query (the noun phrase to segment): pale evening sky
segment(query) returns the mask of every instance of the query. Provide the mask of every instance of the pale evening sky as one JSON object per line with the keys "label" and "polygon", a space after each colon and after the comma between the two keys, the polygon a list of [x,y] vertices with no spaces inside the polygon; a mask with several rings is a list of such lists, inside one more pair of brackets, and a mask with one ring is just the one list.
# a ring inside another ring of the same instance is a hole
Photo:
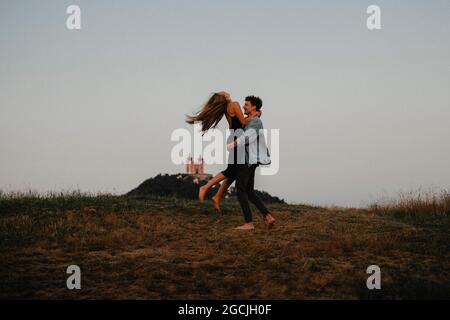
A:
{"label": "pale evening sky", "polygon": [[[5,191],[33,189],[40,191],[81,189],[82,191],[124,193],[155,174],[182,172],[184,168],[170,163],[171,133],[175,128],[191,128],[183,122],[185,115],[194,111],[215,91],[226,89],[241,103],[246,95],[255,94],[263,99],[263,121],[266,128],[280,128],[280,172],[273,176],[258,176],[256,186],[289,201],[325,205],[362,206],[386,194],[394,196],[400,191],[422,188],[450,189],[450,4],[449,0],[417,1],[166,1],[26,1],[0,0],[0,189]],[[82,30],[70,31],[66,28],[66,9],[71,3],[81,6]],[[370,31],[366,28],[366,9],[371,3],[381,7],[382,30]],[[225,166],[207,166],[207,172],[216,173]]]}

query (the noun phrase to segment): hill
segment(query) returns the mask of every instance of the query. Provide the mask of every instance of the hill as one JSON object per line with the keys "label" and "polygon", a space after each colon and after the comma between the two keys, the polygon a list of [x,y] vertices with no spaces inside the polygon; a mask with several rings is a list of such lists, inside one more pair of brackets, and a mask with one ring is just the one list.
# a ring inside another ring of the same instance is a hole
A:
{"label": "hill", "polygon": [[[223,216],[216,215],[209,203],[202,205],[196,201],[175,197],[92,195],[74,193],[43,196],[28,194],[5,196],[0,195],[0,298],[77,299],[345,299],[391,299],[450,298],[450,216],[443,211],[432,212],[391,210],[384,211],[379,207],[368,210],[312,207],[304,205],[270,204],[269,208],[277,219],[276,228],[267,230],[260,217],[255,214],[256,229],[250,232],[233,230],[243,221],[238,203],[232,198],[223,200]],[[73,264],[80,266],[82,274],[82,289],[70,291],[66,287],[66,267]],[[382,274],[381,290],[367,290],[367,267],[374,264],[380,266]]]}
{"label": "hill", "polygon": [[[187,174],[179,174],[172,175],[166,174],[160,174],[152,178],[150,178],[141,183],[138,187],[128,192],[126,195],[137,196],[172,196],[189,199],[198,199],[198,188],[208,182],[205,180],[198,180],[195,176]],[[264,191],[255,190],[256,194],[266,203],[285,203],[285,201]],[[207,193],[207,198],[211,198],[217,190],[217,186],[213,187]],[[236,188],[230,187],[227,195],[228,197],[235,196],[236,192]]]}

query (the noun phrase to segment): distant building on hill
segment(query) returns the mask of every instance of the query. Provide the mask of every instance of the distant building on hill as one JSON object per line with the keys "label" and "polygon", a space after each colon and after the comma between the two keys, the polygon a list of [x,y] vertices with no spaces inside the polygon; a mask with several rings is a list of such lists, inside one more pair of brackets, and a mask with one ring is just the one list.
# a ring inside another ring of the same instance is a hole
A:
{"label": "distant building on hill", "polygon": [[212,175],[204,172],[204,160],[202,156],[199,156],[198,161],[199,162],[195,163],[191,155],[187,158],[186,167],[186,174],[193,176],[197,179],[193,181],[197,183],[200,181],[204,180],[208,180],[212,178]]}

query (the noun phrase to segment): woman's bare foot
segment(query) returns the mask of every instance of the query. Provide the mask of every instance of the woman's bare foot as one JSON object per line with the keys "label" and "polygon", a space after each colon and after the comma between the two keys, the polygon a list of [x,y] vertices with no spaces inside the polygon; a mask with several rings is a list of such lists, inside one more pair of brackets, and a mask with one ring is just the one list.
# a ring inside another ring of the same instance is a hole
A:
{"label": "woman's bare foot", "polygon": [[266,222],[268,228],[272,228],[276,220],[275,219],[271,214],[267,214],[265,218]]}
{"label": "woman's bare foot", "polygon": [[235,228],[235,229],[242,230],[253,230],[254,228],[254,226],[252,222],[249,222]]}
{"label": "woman's bare foot", "polygon": [[206,190],[205,186],[203,186],[199,188],[199,195],[198,193],[199,200],[200,202],[204,202],[205,196],[206,196],[207,188]]}
{"label": "woman's bare foot", "polygon": [[218,212],[222,211],[220,209],[220,197],[219,197],[216,195],[211,198],[212,202],[213,202],[214,208],[217,212]]}

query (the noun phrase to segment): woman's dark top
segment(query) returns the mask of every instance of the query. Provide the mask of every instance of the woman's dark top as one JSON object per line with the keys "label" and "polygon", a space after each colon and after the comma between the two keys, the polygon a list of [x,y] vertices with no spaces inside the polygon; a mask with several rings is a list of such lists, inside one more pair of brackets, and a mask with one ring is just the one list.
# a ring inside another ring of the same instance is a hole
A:
{"label": "woman's dark top", "polygon": [[[228,164],[226,170],[222,171],[222,175],[223,173],[227,178],[231,180],[235,180],[236,179],[238,167],[237,162],[237,149],[235,146],[233,154],[234,155],[234,159],[230,159],[232,154],[230,151],[229,155]],[[232,117],[230,117],[231,126],[230,129],[234,129],[235,130],[240,129],[244,128],[243,127],[236,115]],[[234,135],[234,142],[237,138],[236,135],[235,137]]]}
{"label": "woman's dark top", "polygon": [[234,117],[230,117],[231,123],[231,128],[229,129],[233,129],[235,130],[240,129],[244,128],[243,127],[240,122],[237,116],[232,116]]}

